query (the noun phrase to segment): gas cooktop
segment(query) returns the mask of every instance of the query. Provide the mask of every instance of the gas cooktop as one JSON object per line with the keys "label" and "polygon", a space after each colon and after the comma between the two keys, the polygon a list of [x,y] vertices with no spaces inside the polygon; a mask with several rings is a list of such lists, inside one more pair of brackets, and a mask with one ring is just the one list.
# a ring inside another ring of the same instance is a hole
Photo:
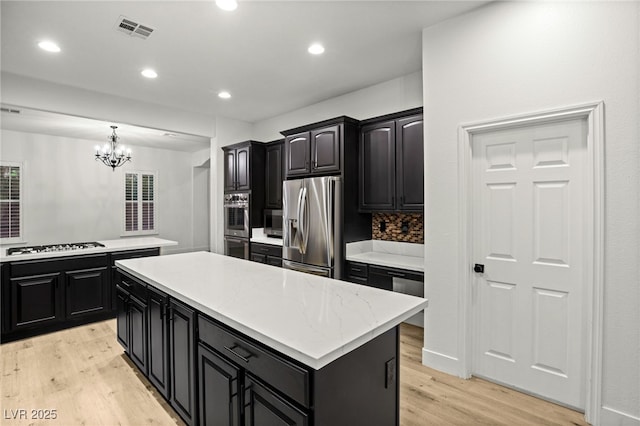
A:
{"label": "gas cooktop", "polygon": [[31,254],[47,252],[56,252],[71,251],[95,248],[104,246],[103,244],[96,242],[84,242],[80,243],[71,243],[24,247],[18,247],[7,249],[7,255]]}

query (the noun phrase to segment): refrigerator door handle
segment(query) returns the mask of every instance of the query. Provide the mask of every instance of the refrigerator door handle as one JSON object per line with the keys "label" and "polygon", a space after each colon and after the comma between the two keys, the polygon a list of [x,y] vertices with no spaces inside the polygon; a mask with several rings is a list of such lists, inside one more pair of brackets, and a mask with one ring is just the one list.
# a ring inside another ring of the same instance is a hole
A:
{"label": "refrigerator door handle", "polygon": [[300,253],[304,255],[303,246],[304,225],[301,213],[302,212],[303,192],[305,189],[304,187],[299,190],[298,196],[297,209],[297,219],[296,219],[298,231],[297,231],[295,240],[299,241],[298,242],[297,247]]}
{"label": "refrigerator door handle", "polygon": [[301,245],[302,251],[301,249],[302,255],[306,253],[308,241],[309,233],[309,228],[307,222],[307,201],[308,203],[307,196],[307,189],[306,187],[302,189],[302,200],[300,214],[303,223],[302,230],[302,238]]}

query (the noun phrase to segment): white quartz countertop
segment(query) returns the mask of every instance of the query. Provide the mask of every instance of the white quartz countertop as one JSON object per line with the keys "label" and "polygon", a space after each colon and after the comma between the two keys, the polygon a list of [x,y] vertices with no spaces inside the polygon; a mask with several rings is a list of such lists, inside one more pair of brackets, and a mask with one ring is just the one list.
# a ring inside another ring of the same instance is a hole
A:
{"label": "white quartz countertop", "polygon": [[179,244],[175,241],[154,237],[131,237],[112,240],[107,240],[97,241],[105,246],[89,249],[73,250],[53,252],[45,252],[29,254],[22,254],[7,256],[7,247],[0,247],[0,262],[6,262],[24,260],[31,260],[81,255],[88,254],[104,253],[125,250],[129,250],[160,247],[173,246]]}
{"label": "white quartz countertop", "polygon": [[250,239],[251,242],[280,246],[283,247],[283,239],[281,238],[268,237],[264,232],[263,228],[252,228],[252,236]]}
{"label": "white quartz countertop", "polygon": [[420,244],[391,242],[387,241],[365,241],[347,244],[346,256],[346,260],[351,261],[396,268],[420,272],[424,272],[424,246]]}
{"label": "white quartz countertop", "polygon": [[196,252],[117,261],[116,266],[236,330],[315,369],[319,369],[402,322],[427,306],[426,299],[335,280],[207,252]]}

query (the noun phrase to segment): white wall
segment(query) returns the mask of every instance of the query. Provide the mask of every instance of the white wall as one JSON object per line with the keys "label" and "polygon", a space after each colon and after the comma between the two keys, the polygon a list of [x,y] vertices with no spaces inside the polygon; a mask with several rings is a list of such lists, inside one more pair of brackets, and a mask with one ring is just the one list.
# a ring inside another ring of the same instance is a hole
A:
{"label": "white wall", "polygon": [[157,171],[157,204],[159,237],[177,241],[180,245],[163,249],[167,253],[193,250],[193,234],[204,231],[193,230],[192,170],[192,153],[142,147],[133,147],[133,161],[114,171],[93,159],[95,141],[2,130],[1,160],[6,161],[24,162],[23,196],[24,226],[25,234],[30,245],[39,244],[110,239],[120,238],[122,229],[123,173],[128,170]]}
{"label": "white wall", "polygon": [[315,104],[275,117],[255,123],[253,129],[253,139],[265,142],[282,138],[281,131],[344,115],[361,120],[422,106],[422,73],[420,71],[391,80]]}
{"label": "white wall", "polygon": [[602,409],[598,413],[602,424],[640,424],[640,204],[640,104],[640,2],[511,2],[491,4],[423,31],[423,59],[425,114],[425,246],[425,296],[430,299],[429,309],[425,310],[425,364],[444,368],[455,374],[462,372],[458,296],[464,284],[457,275],[460,207],[458,203],[457,128],[461,124],[602,100],[605,104],[605,274]]}

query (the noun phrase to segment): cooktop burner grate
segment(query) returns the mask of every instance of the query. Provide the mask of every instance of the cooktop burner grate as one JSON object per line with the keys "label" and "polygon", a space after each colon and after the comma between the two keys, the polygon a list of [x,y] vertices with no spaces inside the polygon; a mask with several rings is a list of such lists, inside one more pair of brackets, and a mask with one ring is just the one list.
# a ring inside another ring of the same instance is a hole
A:
{"label": "cooktop burner grate", "polygon": [[71,251],[103,247],[103,244],[96,242],[82,242],[78,243],[57,244],[36,246],[18,247],[7,249],[7,255],[30,254],[48,252],[56,252]]}

